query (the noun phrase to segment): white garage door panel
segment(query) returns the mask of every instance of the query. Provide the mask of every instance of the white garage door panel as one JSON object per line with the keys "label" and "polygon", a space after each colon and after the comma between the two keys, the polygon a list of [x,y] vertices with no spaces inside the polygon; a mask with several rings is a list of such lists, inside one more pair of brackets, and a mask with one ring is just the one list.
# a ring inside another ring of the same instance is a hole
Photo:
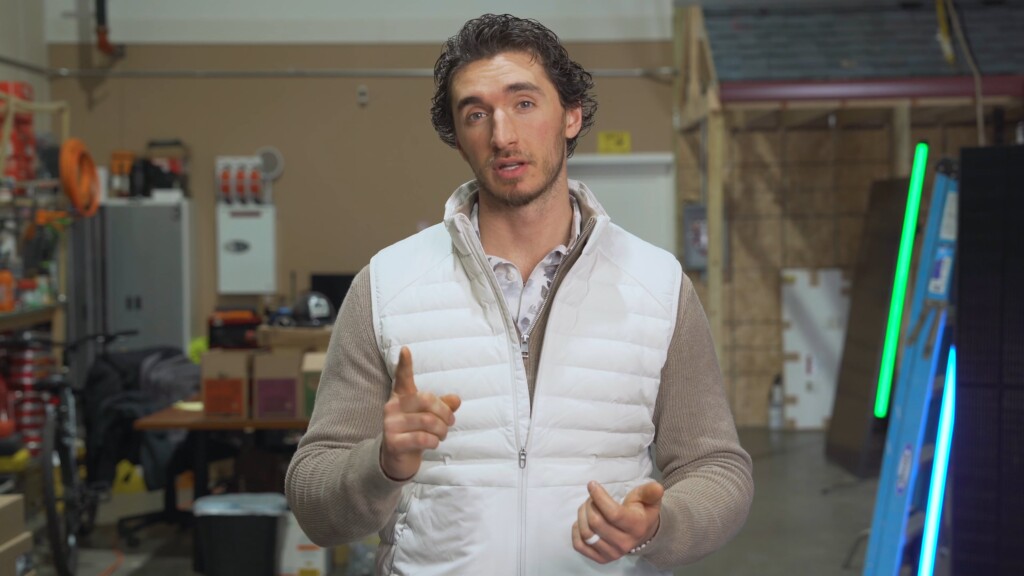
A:
{"label": "white garage door panel", "polygon": [[611,217],[612,221],[639,237],[674,254],[676,253],[676,211],[674,162],[671,153],[650,153],[646,154],[611,155],[577,155],[570,159],[568,165],[569,178],[582,181],[590,188]]}

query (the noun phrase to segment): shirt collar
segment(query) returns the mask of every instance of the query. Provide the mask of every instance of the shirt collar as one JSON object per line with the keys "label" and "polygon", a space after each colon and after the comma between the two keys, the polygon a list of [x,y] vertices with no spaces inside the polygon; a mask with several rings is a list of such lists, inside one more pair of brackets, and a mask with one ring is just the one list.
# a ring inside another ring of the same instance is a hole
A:
{"label": "shirt collar", "polygon": [[[577,200],[574,194],[570,192],[570,200],[572,208],[572,226],[568,246],[573,246],[581,233],[581,211]],[[471,210],[470,219],[478,238],[480,237],[479,214],[479,200],[474,202]]]}

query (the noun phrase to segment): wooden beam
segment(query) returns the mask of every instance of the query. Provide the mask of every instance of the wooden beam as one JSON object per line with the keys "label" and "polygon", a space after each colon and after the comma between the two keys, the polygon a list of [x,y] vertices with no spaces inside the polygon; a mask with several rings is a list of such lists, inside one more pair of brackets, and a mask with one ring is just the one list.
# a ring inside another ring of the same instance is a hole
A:
{"label": "wooden beam", "polygon": [[[780,101],[841,100],[914,99],[944,97],[956,97],[974,100],[977,90],[973,79],[969,76],[944,76],[940,77],[919,77],[819,80],[736,81],[723,84],[719,91],[725,102]],[[983,95],[1024,98],[1024,75],[1000,75],[982,77]]]}
{"label": "wooden beam", "polygon": [[684,131],[701,122],[706,115],[706,103],[699,97],[697,65],[698,21],[702,9],[698,6],[688,6],[683,8],[676,8],[675,15],[678,20],[677,29],[678,46],[681,51],[680,58],[682,65],[679,69],[679,76],[682,82],[681,99],[681,112],[677,128]]}
{"label": "wooden beam", "polygon": [[686,24],[685,11],[677,7],[673,11],[673,56],[675,69],[679,72],[673,77],[672,92],[673,148],[675,160],[674,180],[675,192],[675,208],[676,235],[675,240],[676,253],[681,261],[686,249],[686,237],[683,221],[683,209],[686,200],[683,188],[683,180],[680,168],[683,164],[683,154],[685,143],[685,137],[681,129],[682,105],[684,98],[685,84],[682,72],[685,67],[685,34]]}
{"label": "wooden beam", "polygon": [[717,357],[724,372],[722,348],[724,337],[724,308],[723,304],[724,286],[724,192],[726,141],[727,135],[724,114],[721,110],[710,113],[707,119],[707,162],[706,171],[708,198],[707,213],[709,242],[707,267],[708,281],[708,295],[707,312]]}
{"label": "wooden beam", "polygon": [[912,116],[912,122],[913,126],[925,126],[936,125],[941,124],[943,120],[957,108],[922,107],[914,108]]}
{"label": "wooden beam", "polygon": [[685,252],[685,232],[682,219],[683,207],[685,202],[682,179],[680,175],[683,156],[684,137],[681,129],[682,105],[685,85],[683,79],[684,57],[685,18],[684,12],[676,7],[673,11],[673,51],[674,67],[679,72],[673,77],[672,86],[672,116],[674,128],[673,133],[673,150],[675,161],[674,179],[675,195],[674,210],[675,208],[676,236],[674,240],[675,252],[681,260]]}
{"label": "wooden beam", "polygon": [[828,115],[838,111],[834,108],[813,108],[815,109],[782,110],[782,124],[787,128],[792,129],[799,128],[817,121],[821,121],[826,119]]}
{"label": "wooden beam", "polygon": [[705,26],[702,7],[694,5],[676,9],[674,14],[675,44],[679,74],[682,84],[679,95],[682,103],[676,123],[677,131],[685,131],[702,122],[710,112],[720,110],[721,104],[718,92],[718,79]]}
{"label": "wooden beam", "polygon": [[780,117],[783,111],[774,109],[758,110],[738,109],[740,110],[723,109],[723,112],[727,113],[727,125],[740,131],[753,130],[764,130],[766,129],[777,130],[780,124]]}
{"label": "wooden beam", "polygon": [[[943,98],[937,97],[935,98],[919,98],[912,101],[913,105],[918,106],[957,107],[969,107],[973,109],[974,105],[974,98],[968,98],[947,97]],[[983,106],[1004,106],[1011,107],[1024,105],[1024,99],[1010,96],[991,96],[982,98]]]}
{"label": "wooden beam", "polygon": [[901,178],[909,177],[911,171],[913,158],[913,144],[911,140],[911,108],[909,102],[893,107],[892,116],[893,173],[894,177]]}
{"label": "wooden beam", "polygon": [[[39,324],[46,322],[52,322],[58,310],[59,305],[49,305],[47,306],[37,307],[11,312],[0,313],[0,331],[10,331],[27,329]],[[60,347],[54,347],[56,351]]]}
{"label": "wooden beam", "polygon": [[[748,110],[802,110],[849,109],[869,109],[892,108],[907,102],[913,107],[921,106],[936,107],[973,107],[975,101],[971,98],[949,97],[936,98],[894,99],[820,100],[786,101],[770,101],[726,102],[722,106],[731,111]],[[1004,96],[983,97],[983,105],[988,106],[1001,106],[1012,107],[1024,105],[1024,100],[1014,97]]]}

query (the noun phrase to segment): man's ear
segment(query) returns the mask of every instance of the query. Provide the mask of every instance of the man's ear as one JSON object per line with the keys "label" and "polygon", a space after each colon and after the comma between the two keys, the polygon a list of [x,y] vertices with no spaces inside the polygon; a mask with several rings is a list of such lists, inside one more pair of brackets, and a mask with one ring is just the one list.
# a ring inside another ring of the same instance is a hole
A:
{"label": "man's ear", "polygon": [[566,109],[565,112],[566,125],[565,132],[565,138],[568,139],[574,138],[579,135],[582,128],[582,108],[579,104]]}

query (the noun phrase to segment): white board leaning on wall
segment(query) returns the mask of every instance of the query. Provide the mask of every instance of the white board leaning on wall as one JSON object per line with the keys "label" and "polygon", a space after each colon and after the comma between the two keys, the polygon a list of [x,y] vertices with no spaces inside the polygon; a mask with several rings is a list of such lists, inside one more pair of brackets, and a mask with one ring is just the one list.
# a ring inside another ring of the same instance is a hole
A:
{"label": "white board leaning on wall", "polygon": [[842,356],[850,302],[848,273],[841,269],[782,269],[781,275],[783,352],[784,424],[786,429],[807,430],[822,430],[827,428],[833,407],[839,369]]}

